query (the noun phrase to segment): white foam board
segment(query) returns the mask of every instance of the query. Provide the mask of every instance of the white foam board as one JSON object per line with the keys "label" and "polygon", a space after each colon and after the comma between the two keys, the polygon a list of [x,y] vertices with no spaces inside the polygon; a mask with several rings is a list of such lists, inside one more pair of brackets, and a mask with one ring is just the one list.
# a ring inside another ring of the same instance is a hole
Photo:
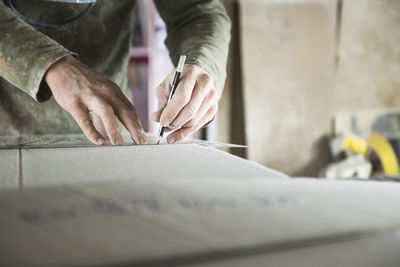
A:
{"label": "white foam board", "polygon": [[154,145],[132,146],[104,147],[45,148],[41,149],[22,149],[22,157],[23,181],[24,187],[85,183],[92,182],[156,178],[161,179],[179,178],[188,179],[201,179],[206,177],[247,179],[256,177],[275,178],[282,178],[287,176],[279,172],[275,171],[253,162],[245,160],[214,148],[191,144],[177,144],[175,145]]}
{"label": "white foam board", "polygon": [[[301,262],[321,262],[321,255],[315,254],[329,244],[325,253],[331,250],[330,255],[338,257],[347,249],[348,261],[327,259],[325,266],[341,266],[339,262],[362,263],[368,258],[373,259],[367,266],[390,266],[400,258],[398,254],[400,215],[397,211],[400,204],[400,185],[394,182],[328,181],[305,179],[219,179],[215,176],[202,179],[151,179],[119,182],[32,189],[0,193],[0,259],[1,265],[58,266],[75,266],[88,265],[117,266],[121,264],[143,266],[166,266],[180,264],[210,263],[248,257],[255,257],[255,262],[264,262],[263,254],[271,257],[270,266],[293,266],[293,258],[279,257],[279,253],[305,258]],[[351,251],[352,245],[359,244],[358,239],[369,255],[365,256],[360,250]]]}
{"label": "white foam board", "polygon": [[11,149],[7,150],[0,150],[0,190],[14,189],[18,188],[19,182],[19,172],[18,163],[19,165],[18,156],[18,150],[16,149]]}

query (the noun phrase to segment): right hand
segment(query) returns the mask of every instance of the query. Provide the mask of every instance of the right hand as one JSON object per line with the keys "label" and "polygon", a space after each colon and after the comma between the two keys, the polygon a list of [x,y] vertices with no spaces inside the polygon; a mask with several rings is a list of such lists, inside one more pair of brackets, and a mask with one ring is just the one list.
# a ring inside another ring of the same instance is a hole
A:
{"label": "right hand", "polygon": [[[143,130],[135,108],[131,102],[127,99],[117,85],[102,75],[92,70],[72,56],[67,56],[53,64],[48,70],[45,76],[45,80],[50,88],[57,103],[64,109],[71,114],[89,140],[94,143],[101,145],[105,143],[108,136],[113,145],[118,145],[124,142],[117,124],[117,117],[129,132],[133,140],[138,144],[145,144],[149,141]],[[89,114],[93,115],[91,119]]]}

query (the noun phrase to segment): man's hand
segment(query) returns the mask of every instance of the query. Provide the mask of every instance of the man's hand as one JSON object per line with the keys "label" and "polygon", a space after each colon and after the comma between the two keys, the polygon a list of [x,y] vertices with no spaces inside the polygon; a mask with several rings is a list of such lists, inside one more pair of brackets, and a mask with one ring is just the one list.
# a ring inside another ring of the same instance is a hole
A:
{"label": "man's hand", "polygon": [[218,109],[218,98],[216,89],[215,89],[212,77],[198,67],[191,65],[184,65],[180,80],[175,92],[171,100],[167,106],[167,102],[176,70],[173,70],[162,83],[158,86],[157,91],[158,106],[159,110],[153,113],[152,119],[157,122],[161,122],[161,126],[166,127],[166,131],[176,131],[169,135],[167,139],[168,143],[173,143],[182,140],[199,129],[208,122],[212,120]]}
{"label": "man's hand", "polygon": [[45,79],[51,90],[55,99],[61,107],[71,114],[89,140],[96,144],[105,144],[107,136],[114,145],[122,144],[123,140],[118,127],[116,118],[118,118],[128,130],[132,138],[136,143],[141,144],[147,143],[147,138],[143,130],[134,107],[130,101],[126,98],[117,85],[102,75],[92,70],[72,56],[68,56],[53,64],[46,73]]}

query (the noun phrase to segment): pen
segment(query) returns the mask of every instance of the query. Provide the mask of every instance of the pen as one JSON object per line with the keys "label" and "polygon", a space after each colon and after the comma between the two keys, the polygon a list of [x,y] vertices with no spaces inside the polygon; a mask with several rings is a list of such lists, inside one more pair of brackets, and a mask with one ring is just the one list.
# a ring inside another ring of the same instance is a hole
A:
{"label": "pen", "polygon": [[[166,105],[169,103],[178,85],[181,73],[182,73],[183,68],[186,58],[186,56],[185,55],[181,55],[179,59],[179,61],[176,72],[174,78],[169,96]],[[160,125],[158,133],[158,140],[157,144],[159,144],[163,136],[164,132],[164,127],[163,127]]]}

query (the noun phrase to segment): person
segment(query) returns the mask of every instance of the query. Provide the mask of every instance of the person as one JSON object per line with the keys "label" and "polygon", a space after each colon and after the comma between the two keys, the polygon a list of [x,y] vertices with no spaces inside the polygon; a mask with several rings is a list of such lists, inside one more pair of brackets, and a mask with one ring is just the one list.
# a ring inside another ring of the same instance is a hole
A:
{"label": "person", "polygon": [[[79,133],[80,129],[92,143],[102,145],[109,139],[113,145],[123,144],[123,139],[118,124],[118,120],[129,133],[133,141],[139,144],[146,144],[148,140],[143,130],[134,106],[131,101],[127,84],[127,68],[132,30],[131,15],[135,0],[118,1],[96,0],[77,1],[69,0],[0,0],[0,136]],[[216,0],[154,0],[155,5],[166,24],[168,36],[165,42],[175,67],[181,53],[187,56],[179,85],[172,100],[166,105],[174,73],[174,69],[157,88],[158,109],[151,118],[172,132],[166,140],[170,143],[182,140],[212,120],[218,109],[218,100],[223,88],[230,35],[230,21],[222,5]]]}

